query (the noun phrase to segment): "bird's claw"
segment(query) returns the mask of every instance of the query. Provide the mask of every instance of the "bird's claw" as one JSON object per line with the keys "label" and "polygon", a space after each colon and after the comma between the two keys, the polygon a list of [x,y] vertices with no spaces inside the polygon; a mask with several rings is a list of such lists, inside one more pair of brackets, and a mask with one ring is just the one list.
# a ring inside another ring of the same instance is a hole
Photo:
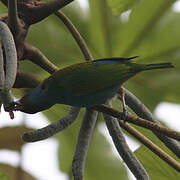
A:
{"label": "bird's claw", "polygon": [[124,121],[125,124],[126,120],[128,112],[126,108],[123,108],[122,117],[121,119]]}
{"label": "bird's claw", "polygon": [[127,115],[128,112],[126,108],[125,97],[125,90],[121,87],[119,90],[119,91],[121,98],[123,109],[122,115],[122,119],[124,122],[125,124]]}

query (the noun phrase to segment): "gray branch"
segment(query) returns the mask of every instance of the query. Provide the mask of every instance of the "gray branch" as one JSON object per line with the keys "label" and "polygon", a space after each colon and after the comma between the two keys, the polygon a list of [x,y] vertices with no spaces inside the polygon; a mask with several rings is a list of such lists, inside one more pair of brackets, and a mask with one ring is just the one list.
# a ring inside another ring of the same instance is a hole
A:
{"label": "gray branch", "polygon": [[1,111],[2,99],[1,95],[2,97],[2,92],[4,85],[5,78],[4,75],[5,77],[4,70],[4,59],[3,58],[2,45],[0,41],[0,109]]}
{"label": "gray branch", "polygon": [[96,111],[91,110],[87,109],[83,119],[79,134],[78,139],[76,146],[76,150],[74,156],[72,165],[72,169],[74,178],[74,180],[81,180],[83,179],[83,175],[85,163],[87,153],[88,149],[91,139],[95,125],[97,118],[98,112]]}
{"label": "gray branch", "polygon": [[119,154],[127,165],[128,167],[136,178],[139,180],[150,180],[150,179],[146,171],[142,165],[138,160],[127,144],[120,127],[118,122],[117,119],[104,113],[103,116],[110,134],[112,138],[117,150]]}
{"label": "gray branch", "polygon": [[34,130],[36,131],[31,131],[24,134],[23,133],[22,139],[27,142],[35,142],[46,139],[61,131],[65,129],[75,121],[79,113],[80,109],[81,108],[75,107],[71,107],[67,115],[66,115],[62,118],[60,120],[56,121],[45,127],[40,129]]}
{"label": "gray branch", "polygon": [[7,25],[1,21],[0,22],[0,35],[2,39],[2,44],[5,50],[6,62],[6,74],[4,88],[6,90],[10,90],[12,87],[15,81],[17,69],[17,57],[16,48],[13,37]]}
{"label": "gray branch", "polygon": [[4,72],[4,67],[1,67],[1,75],[4,76],[0,78],[2,82],[0,83],[2,87],[1,88],[1,98],[4,105],[5,110],[10,111],[9,109],[10,105],[13,101],[13,98],[10,92],[11,87],[12,88],[15,81],[17,70],[17,56],[16,49],[13,37],[8,27],[4,22],[0,21],[0,35],[2,39],[2,44],[4,48],[5,52],[6,61],[6,65],[4,62],[4,58],[1,49],[1,66],[4,64],[6,68],[6,75]]}
{"label": "gray branch", "polygon": [[42,68],[51,74],[52,74],[60,69],[57,67],[50,61],[48,59],[39,49],[30,45],[26,43],[25,46],[27,53],[25,58],[29,60]]}

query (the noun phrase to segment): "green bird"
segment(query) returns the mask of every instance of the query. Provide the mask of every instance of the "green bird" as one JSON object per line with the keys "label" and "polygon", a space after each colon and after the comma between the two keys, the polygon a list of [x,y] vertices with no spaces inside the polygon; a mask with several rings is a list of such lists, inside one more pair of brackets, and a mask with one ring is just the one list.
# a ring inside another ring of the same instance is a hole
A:
{"label": "green bird", "polygon": [[105,103],[107,99],[113,97],[124,82],[139,72],[154,69],[168,68],[172,68],[174,66],[170,63],[148,64],[137,64],[130,61],[138,56],[135,57],[125,58],[114,58],[102,59],[80,63],[69,66],[59,70],[46,79],[37,87],[24,96],[20,100],[16,102],[16,109],[26,113],[36,113],[44,110],[49,108],[55,104],[64,104],[79,107],[90,107],[101,104]]}

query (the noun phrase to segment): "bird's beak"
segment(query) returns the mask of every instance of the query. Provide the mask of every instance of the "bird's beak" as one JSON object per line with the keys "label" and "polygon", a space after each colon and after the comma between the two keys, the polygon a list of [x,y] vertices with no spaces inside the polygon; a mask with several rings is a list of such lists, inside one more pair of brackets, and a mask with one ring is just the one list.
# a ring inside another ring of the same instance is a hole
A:
{"label": "bird's beak", "polygon": [[26,103],[22,103],[20,99],[19,101],[14,102],[15,104],[14,110],[16,111],[20,111],[25,113],[32,114],[39,112],[36,107],[30,105]]}

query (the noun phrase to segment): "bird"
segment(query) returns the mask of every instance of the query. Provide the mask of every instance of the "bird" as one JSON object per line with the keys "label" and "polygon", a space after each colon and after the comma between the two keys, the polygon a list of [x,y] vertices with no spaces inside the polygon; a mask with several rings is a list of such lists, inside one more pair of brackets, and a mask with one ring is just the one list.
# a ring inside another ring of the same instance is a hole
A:
{"label": "bird", "polygon": [[[29,114],[32,114],[48,109],[55,104],[63,104],[78,107],[85,107],[87,108],[102,104],[103,104],[109,99],[113,97],[122,86],[123,83],[138,73],[143,71],[156,69],[169,68],[173,68],[172,63],[166,62],[168,63],[145,64],[138,64],[131,61],[138,56],[133,57],[125,58],[120,57],[112,58],[99,59],[75,64],[68,66],[57,71],[43,81],[40,85],[36,87],[26,94],[16,102],[16,109]],[[126,111],[124,106],[124,111]]]}

